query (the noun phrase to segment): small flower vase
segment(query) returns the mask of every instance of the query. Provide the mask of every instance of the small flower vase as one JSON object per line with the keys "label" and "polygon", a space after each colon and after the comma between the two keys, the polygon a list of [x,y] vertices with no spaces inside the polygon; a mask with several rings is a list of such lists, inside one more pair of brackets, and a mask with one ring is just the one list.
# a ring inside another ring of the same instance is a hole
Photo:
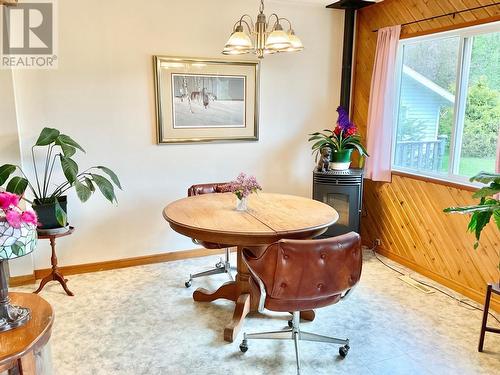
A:
{"label": "small flower vase", "polygon": [[237,197],[236,204],[236,210],[239,211],[247,211],[248,208],[247,203],[247,197],[245,197],[241,198],[241,199]]}

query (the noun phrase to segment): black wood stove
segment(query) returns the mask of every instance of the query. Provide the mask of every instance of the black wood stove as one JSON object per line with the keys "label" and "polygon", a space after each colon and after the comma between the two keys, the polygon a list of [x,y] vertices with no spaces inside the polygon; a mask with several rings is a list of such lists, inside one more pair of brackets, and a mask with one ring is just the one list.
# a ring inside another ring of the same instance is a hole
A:
{"label": "black wood stove", "polygon": [[333,207],[339,214],[339,219],[336,224],[332,225],[320,238],[332,237],[354,231],[359,233],[362,207],[363,179],[363,169],[351,168],[351,169],[340,171],[331,170],[327,172],[313,172],[313,199],[323,202]]}

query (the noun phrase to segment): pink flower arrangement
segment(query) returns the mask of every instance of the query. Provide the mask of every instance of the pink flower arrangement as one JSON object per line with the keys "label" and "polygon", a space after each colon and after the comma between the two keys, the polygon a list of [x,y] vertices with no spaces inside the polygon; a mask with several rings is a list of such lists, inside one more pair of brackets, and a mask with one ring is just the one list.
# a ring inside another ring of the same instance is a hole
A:
{"label": "pink flower arrangement", "polygon": [[38,224],[38,220],[37,216],[35,212],[31,210],[22,211],[19,206],[20,197],[14,194],[7,192],[0,192],[0,208],[3,212],[8,223],[14,228],[20,228],[24,224],[32,225],[36,227]]}
{"label": "pink flower arrangement", "polygon": [[223,187],[223,191],[227,192],[231,192],[235,194],[240,200],[247,197],[252,193],[259,191],[257,190],[262,190],[262,188],[254,176],[247,176],[245,173],[241,172],[236,179]]}

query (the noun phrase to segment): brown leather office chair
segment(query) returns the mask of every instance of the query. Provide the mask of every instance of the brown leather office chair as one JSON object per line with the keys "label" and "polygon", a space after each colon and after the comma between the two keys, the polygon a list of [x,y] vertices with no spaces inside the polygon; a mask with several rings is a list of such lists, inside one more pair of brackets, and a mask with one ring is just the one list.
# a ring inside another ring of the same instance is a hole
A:
{"label": "brown leather office chair", "polygon": [[[193,274],[190,274],[189,280],[185,282],[185,285],[188,289],[192,284],[192,280],[195,278],[217,274],[222,273],[227,273],[232,281],[229,258],[231,245],[223,244],[219,244],[193,239],[194,243],[202,246],[208,249],[225,249],[225,260],[220,259],[219,263],[216,263],[215,268],[205,271]],[[221,193],[225,191],[224,188],[228,183],[208,183],[206,184],[200,184],[192,185],[188,190],[188,196],[192,196],[206,194]]]}
{"label": "brown leather office chair", "polygon": [[251,271],[250,288],[259,296],[259,311],[266,309],[279,312],[293,312],[293,319],[289,323],[290,329],[272,332],[245,334],[239,349],[243,352],[248,351],[248,339],[294,339],[297,365],[297,373],[300,373],[299,340],[340,344],[339,354],[342,358],[347,355],[349,348],[349,340],[329,337],[302,331],[299,325],[300,311],[319,308],[337,303],[346,296],[359,281],[362,267],[362,253],[360,236],[354,232],[336,237],[319,240],[282,240],[269,246],[264,252],[257,256],[247,249],[243,250],[243,259]]}

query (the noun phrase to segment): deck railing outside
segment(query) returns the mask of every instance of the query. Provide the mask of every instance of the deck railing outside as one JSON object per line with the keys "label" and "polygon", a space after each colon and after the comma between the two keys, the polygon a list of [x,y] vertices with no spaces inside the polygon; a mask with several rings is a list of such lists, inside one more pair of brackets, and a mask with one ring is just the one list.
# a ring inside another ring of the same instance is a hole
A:
{"label": "deck railing outside", "polygon": [[395,166],[409,169],[430,171],[437,172],[442,168],[443,158],[445,153],[446,141],[446,137],[439,137],[439,139],[434,141],[397,141],[395,148],[395,157],[394,164]]}

